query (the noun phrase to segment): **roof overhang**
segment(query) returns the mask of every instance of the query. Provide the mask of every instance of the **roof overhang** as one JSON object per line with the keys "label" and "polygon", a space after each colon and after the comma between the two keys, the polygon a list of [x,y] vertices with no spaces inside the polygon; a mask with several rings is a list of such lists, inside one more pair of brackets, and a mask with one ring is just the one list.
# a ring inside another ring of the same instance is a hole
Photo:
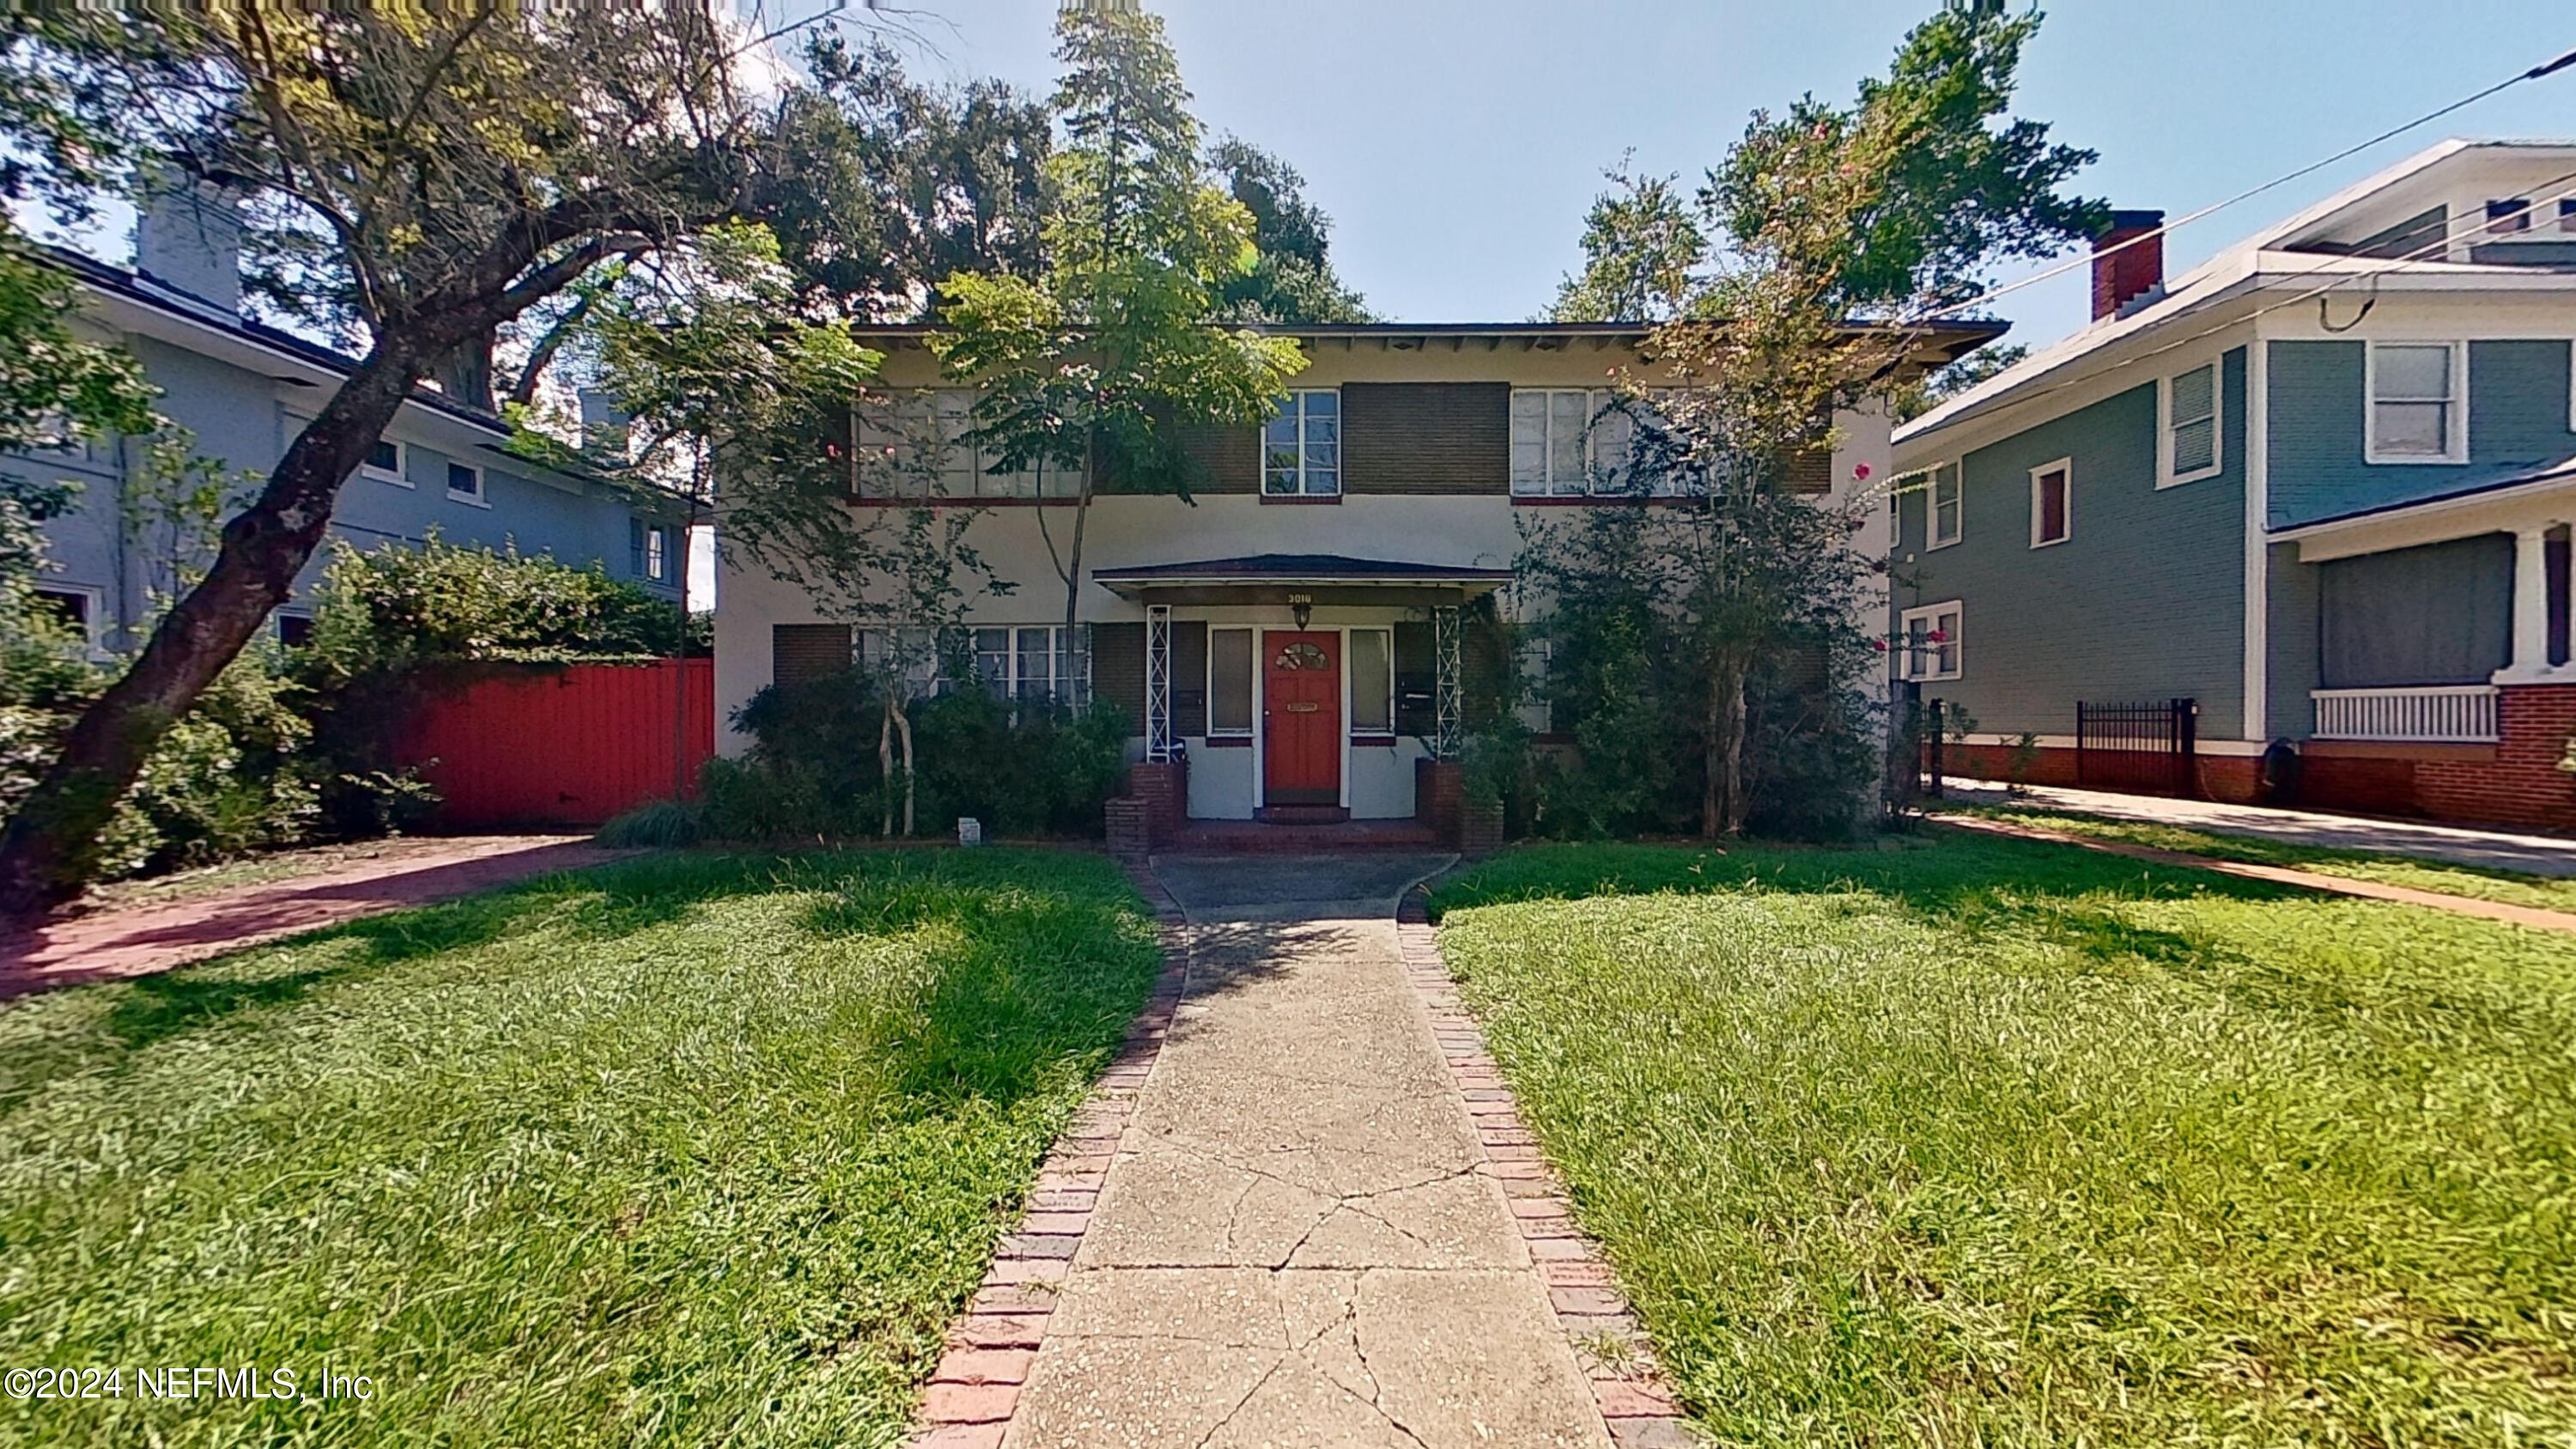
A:
{"label": "roof overhang", "polygon": [[1157,603],[1412,605],[1455,603],[1492,593],[1513,581],[1512,570],[1318,555],[1263,555],[1099,571],[1094,580],[1124,598]]}
{"label": "roof overhang", "polygon": [[[2551,503],[2576,503],[2576,457],[2492,483],[2437,497],[2269,531],[2269,542],[2298,544],[2302,562],[2320,562],[2528,526],[2536,510]],[[2563,516],[2564,509],[2538,515]]]}

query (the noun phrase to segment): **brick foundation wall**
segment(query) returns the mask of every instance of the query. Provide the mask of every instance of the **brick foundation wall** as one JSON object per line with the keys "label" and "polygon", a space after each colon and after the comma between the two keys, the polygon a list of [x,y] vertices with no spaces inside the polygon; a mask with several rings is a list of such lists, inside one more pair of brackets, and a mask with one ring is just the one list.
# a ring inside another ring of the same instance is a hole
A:
{"label": "brick foundation wall", "polygon": [[2576,777],[2556,769],[2576,732],[2576,684],[2505,687],[2499,701],[2500,742],[2493,763],[2422,762],[2415,766],[2417,794],[2425,811],[2439,818],[2551,829],[2576,829]]}
{"label": "brick foundation wall", "polygon": [[1416,761],[1416,820],[1446,842],[1454,842],[1457,837],[1464,798],[1463,770],[1457,764],[1424,758]]}
{"label": "brick foundation wall", "polygon": [[1157,841],[1176,835],[1185,827],[1187,816],[1187,783],[1185,762],[1174,761],[1160,763],[1144,762],[1130,767],[1126,796],[1143,802],[1147,806],[1151,828]]}

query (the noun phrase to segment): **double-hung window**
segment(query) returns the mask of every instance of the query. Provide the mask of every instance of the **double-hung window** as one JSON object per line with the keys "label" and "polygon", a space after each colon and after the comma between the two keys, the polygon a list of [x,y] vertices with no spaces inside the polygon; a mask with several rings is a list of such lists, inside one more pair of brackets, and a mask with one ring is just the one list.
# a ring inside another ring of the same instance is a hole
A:
{"label": "double-hung window", "polygon": [[2031,547],[2035,549],[2065,542],[2071,536],[2072,480],[2072,460],[2062,460],[2031,470]]}
{"label": "double-hung window", "polygon": [[2174,486],[2215,476],[2223,469],[2223,442],[2219,417],[2222,363],[2215,360],[2206,365],[2165,379],[2161,392],[2162,429],[2159,486]]}
{"label": "double-hung window", "polygon": [[1936,467],[1931,477],[1928,488],[1927,548],[1936,549],[1958,544],[1964,536],[1963,463]]}
{"label": "double-hung window", "polygon": [[1298,390],[1290,392],[1263,431],[1264,495],[1271,497],[1338,497],[1342,491],[1341,416],[1337,390]]}
{"label": "double-hung window", "polygon": [[972,639],[978,676],[986,688],[1007,699],[1080,707],[1088,702],[1090,661],[1087,628],[1056,625],[974,629]]}
{"label": "double-hung window", "polygon": [[1963,675],[1962,606],[1957,600],[1908,610],[1902,615],[1899,665],[1901,679],[1924,682],[1955,680]]}
{"label": "double-hung window", "polygon": [[2370,400],[2366,459],[2374,463],[2459,463],[2467,461],[2467,349],[2464,343],[2372,343],[2368,349],[2367,383]]}
{"label": "double-hung window", "polygon": [[1512,394],[1510,422],[1511,491],[1516,497],[1675,496],[1697,492],[1701,480],[1670,447],[1652,446],[1658,440],[1669,441],[1650,405],[1606,389],[1520,389]]}

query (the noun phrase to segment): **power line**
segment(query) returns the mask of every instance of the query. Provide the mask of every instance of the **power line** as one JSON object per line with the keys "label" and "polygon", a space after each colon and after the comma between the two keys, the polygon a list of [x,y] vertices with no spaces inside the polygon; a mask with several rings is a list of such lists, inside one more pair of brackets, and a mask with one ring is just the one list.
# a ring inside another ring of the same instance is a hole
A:
{"label": "power line", "polygon": [[2299,180],[2521,84],[2542,79],[2576,65],[2576,49],[2319,160],[2107,248],[2100,249],[1967,300],[1929,313],[1922,320],[1933,321],[1983,306],[2006,295],[2088,266],[2101,258],[2114,256],[2290,183]]}
{"label": "power line", "polygon": [[[2449,251],[2455,242],[2486,226],[2485,217],[2473,215],[2446,223],[2441,237],[2415,250],[2366,269],[2338,275],[2319,286],[2170,341],[2077,378],[2071,378],[2010,399],[2010,406],[2018,407],[2097,380],[2254,321],[2273,312],[2317,300],[2350,283],[2376,279],[2435,258]],[[2270,281],[2258,282],[2246,295],[2254,295],[2325,273],[2347,258],[2333,257],[2313,266]],[[2569,172],[2543,184],[2560,190],[2535,197],[2531,207],[2536,212],[2553,202],[2576,197],[2576,172]],[[1932,468],[1913,470],[1890,480],[1897,483],[1938,469],[1937,463]],[[1917,488],[1890,489],[1891,494],[1918,491]],[[2575,53],[2561,64],[2576,62]]]}

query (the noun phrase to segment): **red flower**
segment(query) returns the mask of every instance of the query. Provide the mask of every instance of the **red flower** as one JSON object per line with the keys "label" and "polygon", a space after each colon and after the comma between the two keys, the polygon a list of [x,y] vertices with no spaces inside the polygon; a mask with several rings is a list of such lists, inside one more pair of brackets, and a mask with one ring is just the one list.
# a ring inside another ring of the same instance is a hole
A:
{"label": "red flower", "polygon": [[1854,476],[1857,481],[1866,481],[1873,476],[1873,470],[1870,465],[1863,463],[1856,466],[1854,470]]}

